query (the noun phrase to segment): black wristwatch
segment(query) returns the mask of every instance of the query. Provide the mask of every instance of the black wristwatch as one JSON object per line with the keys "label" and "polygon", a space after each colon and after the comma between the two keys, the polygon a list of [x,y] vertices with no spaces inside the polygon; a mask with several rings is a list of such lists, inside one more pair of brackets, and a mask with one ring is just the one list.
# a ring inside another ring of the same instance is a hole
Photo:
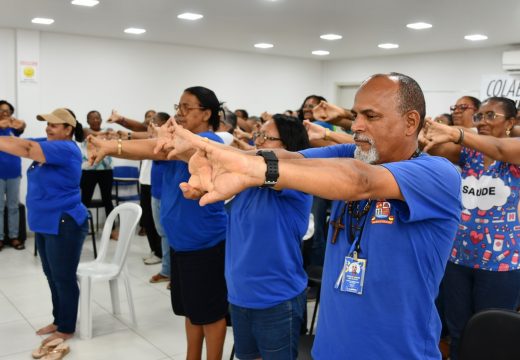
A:
{"label": "black wristwatch", "polygon": [[277,182],[279,176],[278,165],[278,159],[276,155],[273,151],[259,150],[256,154],[263,157],[266,163],[267,168],[265,176],[265,183],[260,187],[273,187]]}

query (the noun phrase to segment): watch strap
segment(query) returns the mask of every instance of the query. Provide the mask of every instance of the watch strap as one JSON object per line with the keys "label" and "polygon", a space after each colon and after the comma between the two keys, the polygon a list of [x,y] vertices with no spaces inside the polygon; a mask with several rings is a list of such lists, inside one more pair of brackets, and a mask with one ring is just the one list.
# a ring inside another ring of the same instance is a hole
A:
{"label": "watch strap", "polygon": [[277,182],[279,176],[278,163],[278,159],[276,155],[273,151],[263,150],[259,150],[256,154],[263,157],[266,164],[266,168],[265,179],[264,184],[260,187],[273,187]]}

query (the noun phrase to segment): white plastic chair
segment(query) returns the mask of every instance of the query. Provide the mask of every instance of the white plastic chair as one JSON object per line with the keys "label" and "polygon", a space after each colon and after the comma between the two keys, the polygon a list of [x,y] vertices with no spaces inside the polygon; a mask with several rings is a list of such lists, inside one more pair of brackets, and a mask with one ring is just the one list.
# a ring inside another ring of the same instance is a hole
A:
{"label": "white plastic chair", "polygon": [[[116,207],[109,215],[104,225],[98,257],[93,262],[80,263],[78,267],[77,273],[80,289],[80,339],[90,339],[92,335],[92,283],[100,281],[109,281],[113,312],[115,314],[121,314],[118,286],[118,280],[122,279],[124,283],[131,316],[133,324],[136,325],[136,318],[130,284],[125,263],[130,246],[130,242],[142,213],[141,207],[134,203],[125,203]],[[115,220],[118,215],[120,218],[119,237],[115,253],[112,258],[107,258],[107,252],[110,240],[110,234]]]}

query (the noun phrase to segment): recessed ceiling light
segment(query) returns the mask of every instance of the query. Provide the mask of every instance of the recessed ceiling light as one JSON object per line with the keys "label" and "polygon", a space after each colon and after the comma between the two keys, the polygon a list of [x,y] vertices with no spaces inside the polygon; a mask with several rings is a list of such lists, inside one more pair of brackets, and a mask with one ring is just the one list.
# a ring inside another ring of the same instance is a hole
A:
{"label": "recessed ceiling light", "polygon": [[398,44],[388,43],[381,43],[383,44],[379,44],[378,47],[384,49],[394,49],[399,48],[399,46]]}
{"label": "recessed ceiling light", "polygon": [[258,43],[253,45],[255,46],[253,47],[264,49],[266,49],[274,47],[274,45],[269,43]]}
{"label": "recessed ceiling light", "polygon": [[406,25],[406,27],[417,30],[427,29],[432,28],[432,25],[428,23],[422,22],[419,22],[415,23],[411,23]]}
{"label": "recessed ceiling light", "polygon": [[311,54],[321,56],[325,56],[330,54],[330,52],[325,50],[316,50],[311,52],[313,53]]}
{"label": "recessed ceiling light", "polygon": [[179,14],[177,17],[177,18],[187,20],[198,20],[204,17],[202,16],[204,15],[193,13],[189,13],[189,12],[187,13]]}
{"label": "recessed ceiling light", "polygon": [[342,37],[341,35],[333,34],[325,34],[320,36],[321,39],[330,40],[337,40],[342,39]]}
{"label": "recessed ceiling light", "polygon": [[82,6],[91,7],[95,6],[99,4],[99,1],[97,0],[72,0],[70,4]]}
{"label": "recessed ceiling light", "polygon": [[128,28],[124,30],[125,33],[132,34],[137,34],[137,35],[145,33],[146,31],[145,29],[137,28]]}
{"label": "recessed ceiling light", "polygon": [[46,18],[33,18],[32,21],[32,23],[38,24],[49,25],[53,23],[54,23],[54,19]]}
{"label": "recessed ceiling light", "polygon": [[471,34],[473,35],[468,35],[464,36],[464,39],[472,41],[479,41],[486,40],[489,38],[485,35],[479,34]]}

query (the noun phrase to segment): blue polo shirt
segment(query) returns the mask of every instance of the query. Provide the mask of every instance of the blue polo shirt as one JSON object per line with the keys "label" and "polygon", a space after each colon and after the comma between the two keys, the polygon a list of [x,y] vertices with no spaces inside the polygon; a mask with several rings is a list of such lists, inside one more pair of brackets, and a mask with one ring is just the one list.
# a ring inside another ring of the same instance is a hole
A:
{"label": "blue polo shirt", "polygon": [[[9,179],[13,179],[21,176],[21,158],[17,156],[12,155],[5,152],[0,151],[0,179],[6,180]],[[19,132],[12,128],[6,128],[4,129],[0,128],[0,136],[19,136]]]}
{"label": "blue polo shirt", "polygon": [[[191,176],[188,170],[188,164],[182,161],[168,161],[165,166],[163,177],[163,184],[161,198],[161,222],[171,247],[176,251],[195,251],[210,248],[225,240],[227,221],[227,214],[224,209],[224,202],[220,201],[203,207],[199,206],[198,200],[185,199],[178,185],[182,182],[187,182]],[[197,134],[210,139],[222,143],[222,139],[210,131]]]}
{"label": "blue polo shirt", "polygon": [[307,230],[312,201],[312,197],[299,191],[289,190],[278,191],[264,188],[250,188],[235,196],[231,209],[226,240],[226,253],[225,272],[229,302],[238,306],[256,309],[262,309],[274,306],[293,298],[302,293],[307,286],[307,277],[303,267],[301,241]]}
{"label": "blue polo shirt", "polygon": [[[314,359],[404,359],[439,360],[441,356],[438,347],[441,325],[434,302],[449,254],[460,216],[461,206],[461,179],[455,167],[443,158],[425,155],[411,160],[383,164],[393,175],[406,201],[387,199],[374,199],[367,215],[361,238],[361,250],[360,257],[367,260],[367,264],[362,295],[342,292],[334,286],[351,246],[349,242],[349,216],[347,211],[343,219],[346,230],[341,231],[334,245],[329,242],[334,229],[329,228],[329,234],[322,282],[321,303],[316,336],[312,353]],[[340,145],[334,147],[301,151],[307,157],[352,157],[356,145]],[[335,201],[330,219],[336,220],[341,212],[344,202]]]}
{"label": "blue polo shirt", "polygon": [[77,144],[70,140],[59,140],[47,141],[43,139],[35,139],[40,145],[46,160],[43,164],[34,161],[27,171],[28,187],[26,201],[28,213],[28,223],[31,230],[38,233],[57,235],[59,230],[59,223],[63,213],[70,215],[78,225],[82,225],[87,219],[87,210],[81,201],[81,195],[80,186],[82,157],[81,152]]}
{"label": "blue polo shirt", "polygon": [[151,196],[159,200],[161,199],[162,189],[163,176],[165,165],[169,162],[165,161],[159,161],[155,160],[152,162],[151,175]]}

